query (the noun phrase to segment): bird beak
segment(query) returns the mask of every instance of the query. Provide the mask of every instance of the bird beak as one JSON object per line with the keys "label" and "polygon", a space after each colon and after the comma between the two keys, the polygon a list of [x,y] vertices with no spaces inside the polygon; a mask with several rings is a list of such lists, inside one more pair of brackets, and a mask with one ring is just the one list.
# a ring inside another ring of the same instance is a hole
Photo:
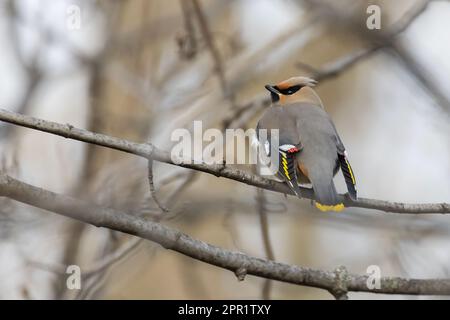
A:
{"label": "bird beak", "polygon": [[277,95],[280,95],[280,93],[274,86],[270,85],[265,85],[265,88],[270,92]]}

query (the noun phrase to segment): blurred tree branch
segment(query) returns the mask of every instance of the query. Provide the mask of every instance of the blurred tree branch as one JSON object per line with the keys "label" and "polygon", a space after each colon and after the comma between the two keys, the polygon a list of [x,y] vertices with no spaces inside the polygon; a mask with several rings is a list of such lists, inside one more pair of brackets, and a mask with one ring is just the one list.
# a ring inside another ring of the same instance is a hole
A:
{"label": "blurred tree branch", "polygon": [[326,271],[302,267],[264,260],[241,253],[226,250],[195,239],[179,231],[141,217],[88,203],[71,197],[55,193],[27,184],[0,172],[0,196],[7,197],[18,201],[99,227],[103,227],[134,235],[157,243],[168,249],[173,250],[190,257],[234,272],[242,278],[247,274],[280,281],[327,290],[337,298],[341,299],[346,298],[349,291],[394,294],[429,295],[450,295],[450,279],[408,279],[396,277],[380,277],[380,288],[369,289],[367,285],[369,277],[365,275],[359,275],[348,273],[344,267],[339,267],[334,271]]}
{"label": "blurred tree branch", "polygon": [[222,58],[220,53],[216,46],[209,27],[207,19],[203,12],[202,8],[198,0],[191,0],[193,11],[198,21],[200,27],[200,31],[204,40],[213,59],[215,65],[214,69],[217,74],[224,97],[228,99],[231,103],[234,107],[234,95],[230,95],[226,81],[225,76]]}
{"label": "blurred tree branch", "polygon": [[[25,127],[58,135],[63,137],[81,141],[113,149],[162,162],[207,173],[212,174],[218,177],[223,177],[257,187],[285,194],[293,194],[286,184],[258,176],[245,171],[231,168],[225,165],[214,164],[210,165],[203,163],[199,164],[182,162],[181,160],[179,165],[174,163],[171,156],[168,152],[161,150],[149,143],[138,143],[76,128],[69,124],[65,125],[36,118],[1,109],[0,110],[0,120],[6,122]],[[355,207],[379,210],[384,212],[425,214],[442,213],[450,213],[450,203],[411,204],[363,198],[353,200],[347,195],[340,195],[340,198],[346,207]],[[302,187],[301,189],[303,198],[314,200],[314,194],[312,189]]]}
{"label": "blurred tree branch", "polygon": [[[360,28],[355,28],[366,37],[368,34],[373,43],[370,47],[358,50],[332,62],[319,69],[317,69],[300,61],[296,66],[310,72],[310,76],[314,79],[320,82],[338,76],[341,72],[345,71],[363,59],[367,58],[382,49],[388,48],[394,44],[396,37],[406,30],[415,20],[418,17],[425,11],[432,0],[426,0],[417,6],[416,6],[405,14],[391,27],[389,31],[385,32],[380,35],[361,31]],[[303,0],[314,7],[318,7],[322,10],[333,16],[339,16],[339,13],[334,10],[323,1]],[[357,21],[350,21],[354,26],[357,25]]]}
{"label": "blurred tree branch", "polygon": [[[271,261],[275,261],[275,257],[273,248],[270,237],[270,233],[269,226],[267,208],[267,200],[264,189],[257,188],[257,193],[257,197],[256,197],[259,216],[261,233],[263,241],[264,251],[265,249],[266,258]],[[262,289],[262,299],[269,300],[271,292],[272,286],[270,279],[265,279]]]}
{"label": "blurred tree branch", "polygon": [[450,101],[444,92],[436,85],[434,80],[425,69],[410,52],[409,48],[397,40],[399,35],[409,28],[416,20],[418,17],[426,11],[431,3],[441,1],[439,0],[421,0],[416,3],[397,21],[386,31],[377,30],[373,31],[365,28],[365,23],[351,15],[347,11],[341,10],[336,8],[328,2],[323,0],[301,0],[314,10],[318,10],[329,23],[333,23],[338,22],[350,31],[355,33],[363,40],[369,43],[369,48],[358,51],[329,64],[321,69],[314,69],[305,64],[301,63],[297,66],[308,69],[312,74],[311,76],[318,81],[335,77],[361,60],[368,57],[382,49],[389,49],[405,68],[428,93],[444,111],[450,111]]}

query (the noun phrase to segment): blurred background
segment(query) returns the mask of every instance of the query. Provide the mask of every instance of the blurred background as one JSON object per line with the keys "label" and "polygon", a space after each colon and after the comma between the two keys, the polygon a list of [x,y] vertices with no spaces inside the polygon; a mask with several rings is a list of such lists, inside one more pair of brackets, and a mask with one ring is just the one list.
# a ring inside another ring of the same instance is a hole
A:
{"label": "blurred background", "polygon": [[[401,202],[442,202],[450,200],[450,65],[450,2],[414,0],[389,1],[261,0],[119,0],[99,1],[0,0],[0,107],[26,114],[140,142],[150,141],[163,150],[171,150],[171,132],[177,128],[191,129],[194,120],[203,120],[203,128],[254,128],[270,97],[263,86],[297,75],[311,76],[319,80],[318,91],[347,148],[358,183],[359,196]],[[159,163],[153,169],[157,197],[171,210],[155,217],[157,207],[148,194],[147,161],[119,152],[0,123],[0,156],[3,171],[21,180],[57,192],[161,221],[203,241],[233,250],[286,263],[330,270],[344,264],[350,272],[365,274],[370,265],[380,266],[381,275],[423,278],[450,277],[450,222],[447,216],[402,215],[352,208],[338,214],[317,212],[309,202],[258,189],[240,183]],[[0,298],[17,299],[332,299],[326,291],[248,277],[240,283],[232,273],[183,256],[152,243],[109,230],[100,229],[2,198],[0,213]],[[81,290],[67,290],[65,268],[74,263],[82,268]],[[381,10],[381,29],[367,29],[368,5],[377,5]],[[419,299],[415,297],[350,293],[350,299]],[[339,192],[347,191],[341,175],[335,178]],[[269,251],[262,236],[269,236]]]}

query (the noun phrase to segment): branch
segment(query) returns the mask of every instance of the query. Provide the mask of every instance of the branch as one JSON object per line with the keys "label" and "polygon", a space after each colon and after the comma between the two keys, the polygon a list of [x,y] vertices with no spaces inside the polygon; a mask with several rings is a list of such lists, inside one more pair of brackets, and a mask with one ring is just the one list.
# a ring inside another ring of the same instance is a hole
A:
{"label": "branch", "polygon": [[[319,82],[333,78],[345,71],[360,61],[369,57],[380,50],[394,45],[395,39],[402,33],[425,11],[432,0],[427,0],[413,8],[401,17],[388,31],[381,34],[382,35],[364,32],[364,36],[369,36],[372,40],[372,44],[370,47],[354,51],[354,52],[325,65],[324,67],[317,69],[307,64],[301,62],[297,63],[297,67],[307,70],[312,78]],[[325,3],[319,2],[318,3],[307,1],[308,3],[321,5],[323,10],[328,10],[333,16],[337,14],[331,7],[325,5]],[[359,24],[359,20],[357,23],[350,22],[353,26]]]}
{"label": "branch", "polygon": [[173,250],[190,257],[234,272],[241,276],[247,274],[284,282],[327,290],[337,297],[344,297],[349,291],[394,294],[427,295],[450,295],[450,279],[408,279],[396,277],[382,277],[380,280],[381,288],[369,289],[367,285],[368,276],[347,273],[344,267],[337,268],[334,272],[308,268],[270,261],[223,249],[195,239],[177,230],[149,220],[139,216],[123,213],[113,209],[102,207],[67,196],[51,192],[19,181],[0,172],[0,195],[26,204],[46,210],[99,227],[103,227],[123,232],[155,242],[167,249]]}
{"label": "branch", "polygon": [[[258,188],[257,191],[257,197],[256,197],[260,223],[261,234],[262,236],[265,253],[268,260],[275,261],[275,257],[273,248],[271,242],[269,228],[268,216],[267,211],[267,199],[263,189]],[[270,280],[266,279],[263,285],[262,292],[262,300],[269,300],[270,298],[272,286]]]}
{"label": "branch", "polygon": [[219,79],[221,88],[224,96],[229,99],[232,105],[234,105],[234,95],[229,94],[227,85],[225,75],[222,58],[214,42],[208,23],[207,19],[204,14],[200,4],[198,0],[191,0],[193,11],[197,18],[200,26],[200,30],[208,48],[213,59],[215,67],[215,71]]}
{"label": "branch", "polygon": [[[294,195],[286,184],[258,176],[242,170],[231,168],[225,165],[214,164],[214,165],[187,163],[175,164],[168,152],[159,149],[153,145],[148,143],[138,143],[102,134],[92,132],[76,128],[69,124],[65,125],[36,118],[0,109],[0,120],[17,125],[58,135],[63,137],[81,141],[113,149],[162,162],[211,174],[261,188],[285,194]],[[345,207],[355,207],[378,210],[388,212],[407,214],[423,214],[450,213],[450,203],[436,203],[412,204],[363,198],[352,200],[348,195],[339,195],[340,200],[344,203]],[[312,189],[301,187],[302,197],[314,200],[314,194]]]}
{"label": "branch", "polygon": [[153,161],[152,159],[148,159],[148,178],[150,194],[153,200],[161,211],[162,212],[167,212],[169,211],[161,202],[156,195],[156,191],[154,186],[153,175]]}
{"label": "branch", "polygon": [[350,54],[331,63],[327,64],[324,68],[316,69],[306,64],[298,63],[298,67],[308,70],[311,74],[310,76],[318,81],[334,78],[344,71],[348,69],[361,60],[369,57],[380,50],[388,48],[392,50],[400,61],[422,86],[443,109],[448,111],[450,107],[450,102],[441,89],[436,86],[433,80],[404,46],[396,42],[397,37],[410,27],[422,13],[424,13],[432,2],[436,2],[436,0],[424,0],[420,1],[409,10],[385,32],[372,32],[361,28],[360,20],[349,16],[347,12],[341,12],[324,1],[303,0],[307,3],[317,8],[328,17],[332,17],[331,21],[338,21],[352,29],[352,31],[356,29],[359,36],[370,43],[370,47]]}
{"label": "branch", "polygon": [[[138,237],[134,237],[130,239],[117,250],[109,254],[99,261],[92,267],[90,267],[87,271],[83,271],[83,276],[84,280],[88,280],[97,274],[103,272],[107,269],[121,260],[135,249],[141,244],[144,239]],[[47,263],[34,260],[30,260],[29,263],[33,266],[42,270],[50,272],[59,275],[67,275],[66,270],[67,266],[63,264],[59,264]]]}
{"label": "branch", "polygon": [[349,69],[353,66],[360,61],[369,57],[376,52],[388,45],[383,44],[372,46],[372,47],[357,50],[349,54],[335,60],[318,69],[311,66],[302,62],[299,62],[295,65],[299,68],[307,70],[310,74],[309,76],[314,79],[320,83],[338,76],[343,72]]}
{"label": "branch", "polygon": [[193,12],[193,8],[191,8],[190,2],[184,0],[180,0],[179,3],[181,7],[183,19],[184,29],[185,29],[183,33],[177,37],[177,41],[179,48],[180,56],[185,59],[189,60],[194,58],[197,53],[197,45],[196,34],[194,26],[192,14]]}

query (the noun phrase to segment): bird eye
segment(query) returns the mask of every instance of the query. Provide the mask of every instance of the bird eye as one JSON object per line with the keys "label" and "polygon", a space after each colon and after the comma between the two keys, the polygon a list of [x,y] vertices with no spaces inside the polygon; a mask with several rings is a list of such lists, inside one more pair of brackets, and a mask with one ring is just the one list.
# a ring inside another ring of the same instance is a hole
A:
{"label": "bird eye", "polygon": [[281,93],[285,95],[291,95],[295,93],[299,90],[300,90],[302,86],[300,85],[295,85],[283,90],[280,90]]}

